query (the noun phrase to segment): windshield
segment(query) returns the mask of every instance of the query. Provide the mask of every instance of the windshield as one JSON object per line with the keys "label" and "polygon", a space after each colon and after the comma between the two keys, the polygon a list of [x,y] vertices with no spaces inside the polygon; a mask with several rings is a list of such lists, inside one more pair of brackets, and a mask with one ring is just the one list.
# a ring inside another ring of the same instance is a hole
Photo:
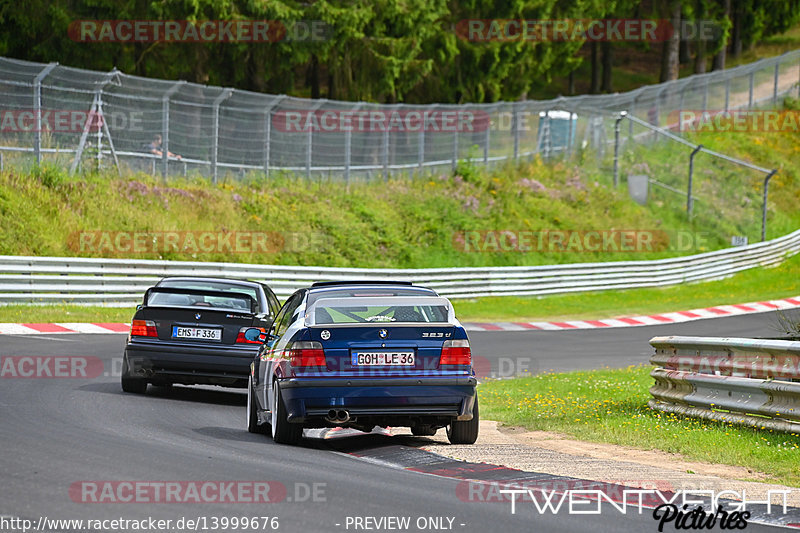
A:
{"label": "windshield", "polygon": [[[173,280],[167,279],[160,282],[157,287],[175,288],[238,293],[250,296],[256,302],[257,308],[259,301],[257,288],[246,285],[216,281],[194,280]],[[188,299],[177,297],[186,295],[175,295],[161,294],[158,300],[149,305],[181,305],[203,305],[226,308],[250,310],[249,303],[245,301],[245,307],[240,307],[243,300],[236,301],[236,298],[206,297],[193,296]],[[191,303],[174,304],[173,302],[188,301]],[[162,304],[161,300],[168,303]],[[151,300],[157,293],[151,296]]]}
{"label": "windshield", "polygon": [[353,298],[319,298],[308,308],[306,323],[311,325],[348,324],[371,323],[434,323],[451,322],[451,305],[445,298],[435,297],[372,297],[360,298]]}
{"label": "windshield", "polygon": [[251,300],[248,295],[242,294],[237,295],[233,293],[229,295],[213,294],[187,294],[160,292],[156,289],[150,291],[145,305],[151,307],[208,307],[234,310],[249,313],[251,310]]}

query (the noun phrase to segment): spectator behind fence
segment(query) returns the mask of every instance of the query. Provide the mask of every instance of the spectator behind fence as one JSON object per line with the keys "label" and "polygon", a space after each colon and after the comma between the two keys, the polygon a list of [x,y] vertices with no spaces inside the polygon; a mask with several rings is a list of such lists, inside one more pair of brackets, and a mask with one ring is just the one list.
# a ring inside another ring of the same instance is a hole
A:
{"label": "spectator behind fence", "polygon": [[[161,148],[162,142],[162,138],[160,134],[156,134],[152,142],[147,145],[147,150],[152,154],[162,157],[163,153]],[[182,160],[181,155],[175,154],[167,150],[167,156],[178,160]]]}

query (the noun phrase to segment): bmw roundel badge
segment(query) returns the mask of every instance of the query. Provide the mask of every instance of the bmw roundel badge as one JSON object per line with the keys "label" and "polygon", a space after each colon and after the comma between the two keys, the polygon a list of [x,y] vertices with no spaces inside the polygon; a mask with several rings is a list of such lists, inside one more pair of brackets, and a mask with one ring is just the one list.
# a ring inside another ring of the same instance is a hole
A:
{"label": "bmw roundel badge", "polygon": [[201,314],[199,313],[195,313],[195,315],[194,315],[196,320],[199,320],[201,318]]}
{"label": "bmw roundel badge", "polygon": [[330,339],[330,332],[327,330],[322,330],[320,334],[320,336],[322,340],[326,340]]}
{"label": "bmw roundel badge", "polygon": [[386,329],[380,329],[378,333],[380,338],[384,339],[386,338],[388,333]]}

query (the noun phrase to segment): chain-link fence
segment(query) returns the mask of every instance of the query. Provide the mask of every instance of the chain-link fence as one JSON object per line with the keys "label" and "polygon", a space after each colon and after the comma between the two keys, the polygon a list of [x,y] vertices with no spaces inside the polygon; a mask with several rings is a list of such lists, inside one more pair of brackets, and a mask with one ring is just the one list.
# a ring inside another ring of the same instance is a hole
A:
{"label": "chain-link fence", "polygon": [[[475,105],[388,105],[294,98],[126,75],[116,70],[107,73],[0,58],[0,114],[0,165],[15,166],[47,161],[75,170],[92,166],[167,175],[194,173],[215,178],[228,174],[289,172],[299,176],[324,176],[348,180],[449,169],[465,158],[484,166],[540,154],[545,158],[572,152],[577,147],[590,147],[602,154],[614,141],[614,114],[622,110],[650,124],[670,129],[678,122],[678,110],[728,110],[775,104],[779,98],[797,89],[800,78],[800,50],[735,68],[690,77],[621,94],[580,96],[543,101],[528,101]],[[622,139],[634,136],[634,122],[626,121]]]}

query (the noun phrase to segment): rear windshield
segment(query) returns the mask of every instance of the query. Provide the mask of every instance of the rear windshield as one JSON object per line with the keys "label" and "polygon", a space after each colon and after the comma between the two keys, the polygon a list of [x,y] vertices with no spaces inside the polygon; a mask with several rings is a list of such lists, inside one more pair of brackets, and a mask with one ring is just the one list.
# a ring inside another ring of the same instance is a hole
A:
{"label": "rear windshield", "polygon": [[250,311],[250,300],[244,297],[238,297],[234,295],[227,297],[204,295],[171,294],[169,293],[151,292],[146,303],[147,306],[170,307],[209,307],[234,310],[249,313]]}
{"label": "rear windshield", "polygon": [[[156,287],[178,288],[219,291],[226,292],[244,293],[252,297],[258,308],[259,306],[258,290],[254,287],[232,283],[197,280],[163,280]],[[201,305],[211,304],[215,307],[242,309],[250,309],[249,304],[245,301],[238,298],[239,302],[233,302],[229,305],[225,305],[225,299],[221,298],[209,297],[205,298],[194,296],[190,296],[193,300],[197,299]],[[185,298],[183,295],[173,295],[161,294],[160,297],[166,300],[169,295],[169,300],[179,301],[178,297]],[[167,304],[166,305],[198,305],[195,303]],[[239,307],[243,301],[245,302],[244,307]],[[155,305],[165,305],[157,302]]]}
{"label": "rear windshield", "polygon": [[324,298],[318,299],[313,308],[313,323],[317,325],[330,324],[383,323],[401,322],[406,323],[439,323],[448,321],[448,307],[447,302],[440,298],[385,298],[384,302],[376,301],[383,298],[359,298]]}

